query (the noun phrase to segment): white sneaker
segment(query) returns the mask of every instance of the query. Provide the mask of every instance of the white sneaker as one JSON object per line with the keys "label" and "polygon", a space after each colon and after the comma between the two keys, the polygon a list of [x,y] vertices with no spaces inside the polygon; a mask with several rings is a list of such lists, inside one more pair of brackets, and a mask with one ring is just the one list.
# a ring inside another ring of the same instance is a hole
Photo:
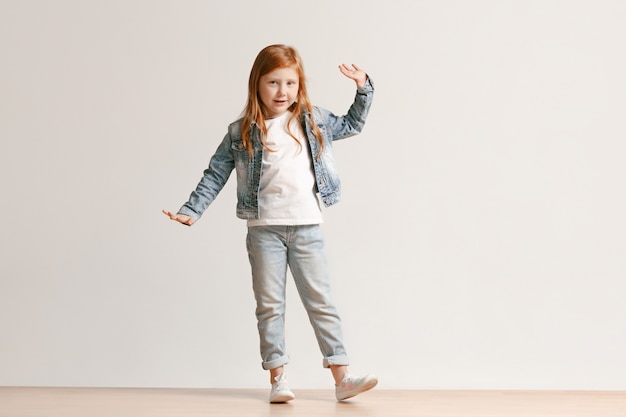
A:
{"label": "white sneaker", "polygon": [[339,386],[336,386],[336,398],[340,401],[350,398],[373,388],[377,385],[378,381],[377,377],[373,375],[368,375],[361,377],[355,377],[348,375],[346,375]]}
{"label": "white sneaker", "polygon": [[275,381],[272,385],[270,396],[270,403],[282,403],[287,402],[294,399],[295,396],[288,386],[286,377],[285,373],[281,373],[281,374],[275,377],[274,380]]}

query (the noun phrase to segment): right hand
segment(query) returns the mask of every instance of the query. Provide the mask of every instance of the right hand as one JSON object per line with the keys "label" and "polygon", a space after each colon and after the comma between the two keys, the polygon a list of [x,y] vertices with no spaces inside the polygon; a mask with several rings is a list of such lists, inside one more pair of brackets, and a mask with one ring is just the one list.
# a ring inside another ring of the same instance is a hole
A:
{"label": "right hand", "polygon": [[171,220],[176,221],[182,224],[190,226],[195,222],[194,219],[187,215],[181,214],[172,213],[172,212],[166,210],[162,210],[163,213],[168,216]]}

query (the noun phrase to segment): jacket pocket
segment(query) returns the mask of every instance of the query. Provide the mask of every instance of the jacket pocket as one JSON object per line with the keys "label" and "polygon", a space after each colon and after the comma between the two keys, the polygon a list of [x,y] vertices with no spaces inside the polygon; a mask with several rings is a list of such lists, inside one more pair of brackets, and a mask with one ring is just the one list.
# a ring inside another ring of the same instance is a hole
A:
{"label": "jacket pocket", "polygon": [[243,143],[243,141],[233,141],[231,144],[231,149],[236,152],[241,152],[246,151],[246,149]]}

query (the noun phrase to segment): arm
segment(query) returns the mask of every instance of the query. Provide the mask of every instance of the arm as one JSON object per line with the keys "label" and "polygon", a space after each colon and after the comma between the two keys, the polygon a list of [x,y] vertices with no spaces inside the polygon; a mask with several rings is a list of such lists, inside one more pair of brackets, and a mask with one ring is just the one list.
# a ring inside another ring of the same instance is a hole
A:
{"label": "arm", "polygon": [[327,111],[323,111],[323,116],[324,122],[329,129],[333,140],[343,139],[357,134],[361,132],[364,126],[373,99],[374,89],[373,83],[365,71],[355,65],[349,66],[342,64],[338,68],[344,76],[355,81],[357,88],[356,96],[346,115],[342,116],[337,116],[332,113]]}
{"label": "arm", "polygon": [[198,220],[206,209],[215,199],[226,183],[234,167],[234,162],[231,150],[231,142],[230,135],[227,134],[211,159],[208,167],[203,173],[203,175],[196,188],[191,194],[188,201],[175,213],[165,210],[162,212],[172,220],[190,226]]}

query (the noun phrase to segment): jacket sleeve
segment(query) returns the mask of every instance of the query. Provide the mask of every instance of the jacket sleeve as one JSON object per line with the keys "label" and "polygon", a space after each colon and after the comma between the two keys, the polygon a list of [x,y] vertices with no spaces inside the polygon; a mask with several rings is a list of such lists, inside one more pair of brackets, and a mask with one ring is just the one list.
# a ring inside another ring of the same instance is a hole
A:
{"label": "jacket sleeve", "polygon": [[322,119],[326,125],[330,132],[331,140],[337,140],[346,138],[360,133],[363,129],[373,100],[374,90],[374,85],[368,75],[365,85],[357,89],[355,98],[346,115],[342,116],[337,116],[326,110],[321,109],[322,113]]}
{"label": "jacket sleeve", "polygon": [[195,220],[199,219],[207,208],[215,199],[226,183],[234,167],[234,161],[231,149],[231,138],[229,134],[226,134],[223,140],[212,157],[206,170],[204,170],[203,175],[196,188],[191,194],[188,201],[179,209],[178,214],[184,214],[190,216]]}

